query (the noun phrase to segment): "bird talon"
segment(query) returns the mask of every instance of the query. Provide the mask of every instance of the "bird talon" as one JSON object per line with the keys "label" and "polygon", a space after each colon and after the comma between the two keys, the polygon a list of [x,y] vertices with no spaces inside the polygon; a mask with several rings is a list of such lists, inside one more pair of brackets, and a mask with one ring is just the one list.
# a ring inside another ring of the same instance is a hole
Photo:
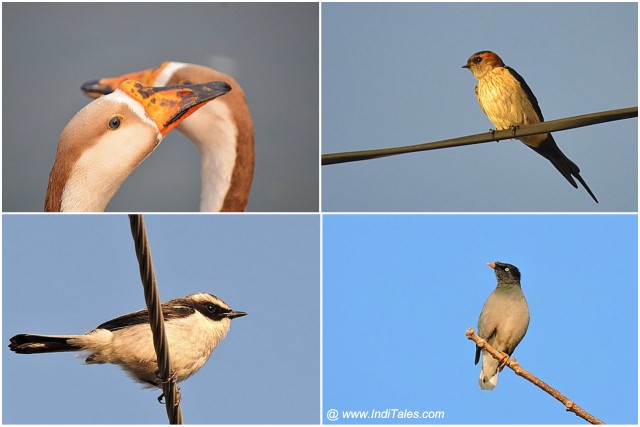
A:
{"label": "bird talon", "polygon": [[511,128],[513,138],[516,138],[516,133],[518,129],[519,131],[519,125],[515,125],[510,127],[510,130]]}
{"label": "bird talon", "polygon": [[495,136],[496,130],[494,129],[489,129],[489,131],[491,135],[492,139],[493,139],[497,142],[499,142],[499,140],[495,138]]}
{"label": "bird talon", "polygon": [[[181,400],[181,398],[180,387],[176,385],[176,400],[174,404],[174,406],[178,406],[180,404]],[[164,400],[163,402],[165,396],[164,391],[157,399],[160,404],[165,404]]]}
{"label": "bird talon", "polygon": [[510,357],[507,353],[503,352],[499,352],[501,353],[503,357],[499,364],[499,370],[501,371],[504,367],[509,362],[510,358]]}

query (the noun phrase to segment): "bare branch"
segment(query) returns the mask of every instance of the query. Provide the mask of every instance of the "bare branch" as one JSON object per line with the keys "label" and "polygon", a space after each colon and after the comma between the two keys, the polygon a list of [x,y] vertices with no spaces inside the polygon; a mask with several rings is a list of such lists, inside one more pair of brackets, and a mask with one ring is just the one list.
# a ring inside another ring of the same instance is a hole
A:
{"label": "bare branch", "polygon": [[531,135],[564,130],[630,118],[638,116],[638,106],[621,109],[605,111],[555,120],[532,125],[522,126],[514,131],[510,129],[466,136],[457,138],[415,145],[371,150],[337,153],[322,155],[322,165],[326,165],[372,159],[389,156],[429,150],[462,146],[516,138]]}
{"label": "bare branch", "polygon": [[[605,423],[590,414],[580,407],[557,390],[553,388],[520,366],[518,362],[514,358],[510,358],[505,365],[512,369],[515,373],[531,382],[564,404],[567,411],[570,411],[592,424],[603,424]],[[495,359],[502,362],[505,356],[489,345],[485,340],[481,338],[474,332],[473,328],[468,328],[466,332],[466,336],[477,344],[477,346],[487,351]]]}

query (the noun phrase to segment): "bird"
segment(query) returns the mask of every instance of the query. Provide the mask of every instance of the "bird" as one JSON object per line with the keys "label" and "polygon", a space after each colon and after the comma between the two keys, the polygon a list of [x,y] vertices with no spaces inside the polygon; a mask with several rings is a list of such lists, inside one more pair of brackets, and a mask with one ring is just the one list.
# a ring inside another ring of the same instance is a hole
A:
{"label": "bird", "polygon": [[[514,129],[521,125],[530,125],[545,122],[537,100],[532,91],[521,75],[512,68],[504,64],[502,60],[496,53],[489,51],[481,51],[472,55],[462,68],[468,68],[478,80],[475,92],[480,106],[497,130]],[[581,176],[579,167],[573,162],[560,150],[551,133],[518,137],[523,143],[550,161],[554,166],[574,188],[578,188],[574,178],[578,180],[597,204],[598,201],[594,194]]]}
{"label": "bird", "polygon": [[104,211],[108,203],[128,176],[157,146],[166,134],[207,102],[227,93],[232,89],[228,83],[219,81],[210,83],[159,88],[147,87],[134,80],[125,80],[110,94],[93,101],[80,110],[65,127],[60,136],[53,166],[50,173],[45,201],[45,211],[82,211],[97,212]]}
{"label": "bird", "polygon": [[486,351],[476,346],[475,363],[477,366],[482,351],[482,366],[479,379],[479,385],[482,390],[493,390],[497,384],[498,373],[524,337],[528,328],[530,317],[528,305],[521,287],[520,281],[521,275],[517,267],[506,263],[496,262],[487,264],[494,269],[497,280],[497,287],[487,299],[483,307],[478,320],[478,335],[496,350],[504,354],[506,358],[504,364],[497,360]]}
{"label": "bird", "polygon": [[233,91],[227,95],[209,103],[178,126],[178,130],[184,133],[195,145],[199,151],[201,161],[200,176],[201,182],[200,211],[207,212],[227,211],[232,212],[241,212],[246,210],[252,184],[254,168],[254,136],[253,123],[242,88],[231,76],[201,65],[167,61],[158,67],[128,74],[118,77],[87,81],[80,87],[88,97],[95,97],[112,92],[124,79],[135,79],[146,85],[155,87],[188,83],[203,83],[211,81],[225,81],[233,87]]}
{"label": "bird", "polygon": [[[82,335],[51,335],[19,334],[10,338],[9,350],[19,354],[32,354],[79,351],[87,353],[86,364],[100,364],[111,363],[119,366],[134,380],[142,384],[147,388],[162,387],[162,381],[157,377],[158,367],[147,308],[117,317],[102,324],[95,329]],[[200,369],[227,334],[230,328],[231,319],[244,316],[248,313],[233,310],[221,299],[209,293],[199,292],[180,298],[173,299],[161,304],[165,328],[173,372],[178,382],[184,381]]]}

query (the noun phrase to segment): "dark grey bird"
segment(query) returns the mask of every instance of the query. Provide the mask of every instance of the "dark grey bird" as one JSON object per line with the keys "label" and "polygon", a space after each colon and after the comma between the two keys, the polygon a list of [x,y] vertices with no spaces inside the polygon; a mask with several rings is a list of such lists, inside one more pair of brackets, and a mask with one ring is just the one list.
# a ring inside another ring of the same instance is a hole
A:
{"label": "dark grey bird", "polygon": [[[521,287],[520,280],[521,275],[517,267],[504,263],[496,262],[487,264],[493,268],[498,282],[496,288],[487,299],[480,314],[478,322],[478,335],[485,340],[496,350],[510,356],[527,332],[530,318],[528,305]],[[475,362],[477,366],[482,351],[482,368],[480,374],[479,385],[482,390],[493,390],[497,383],[498,372],[504,367],[486,351],[476,346]]]}

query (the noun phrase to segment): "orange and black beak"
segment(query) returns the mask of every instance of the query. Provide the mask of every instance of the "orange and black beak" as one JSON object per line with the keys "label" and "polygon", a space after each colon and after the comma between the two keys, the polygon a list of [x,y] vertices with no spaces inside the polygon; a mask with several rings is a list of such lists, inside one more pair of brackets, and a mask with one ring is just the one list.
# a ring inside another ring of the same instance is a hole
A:
{"label": "orange and black beak", "polygon": [[143,106],[148,117],[155,122],[163,136],[169,132],[187,117],[195,112],[207,102],[227,93],[231,90],[231,86],[225,82],[212,82],[208,83],[156,88],[145,86],[135,80],[127,80],[119,84],[118,88]]}
{"label": "orange and black beak", "polygon": [[102,95],[112,93],[124,80],[134,80],[139,82],[145,86],[154,86],[156,78],[165,68],[171,62],[165,62],[158,67],[135,72],[127,74],[117,77],[88,81],[83,84],[81,88],[85,95],[91,98],[97,98]]}

